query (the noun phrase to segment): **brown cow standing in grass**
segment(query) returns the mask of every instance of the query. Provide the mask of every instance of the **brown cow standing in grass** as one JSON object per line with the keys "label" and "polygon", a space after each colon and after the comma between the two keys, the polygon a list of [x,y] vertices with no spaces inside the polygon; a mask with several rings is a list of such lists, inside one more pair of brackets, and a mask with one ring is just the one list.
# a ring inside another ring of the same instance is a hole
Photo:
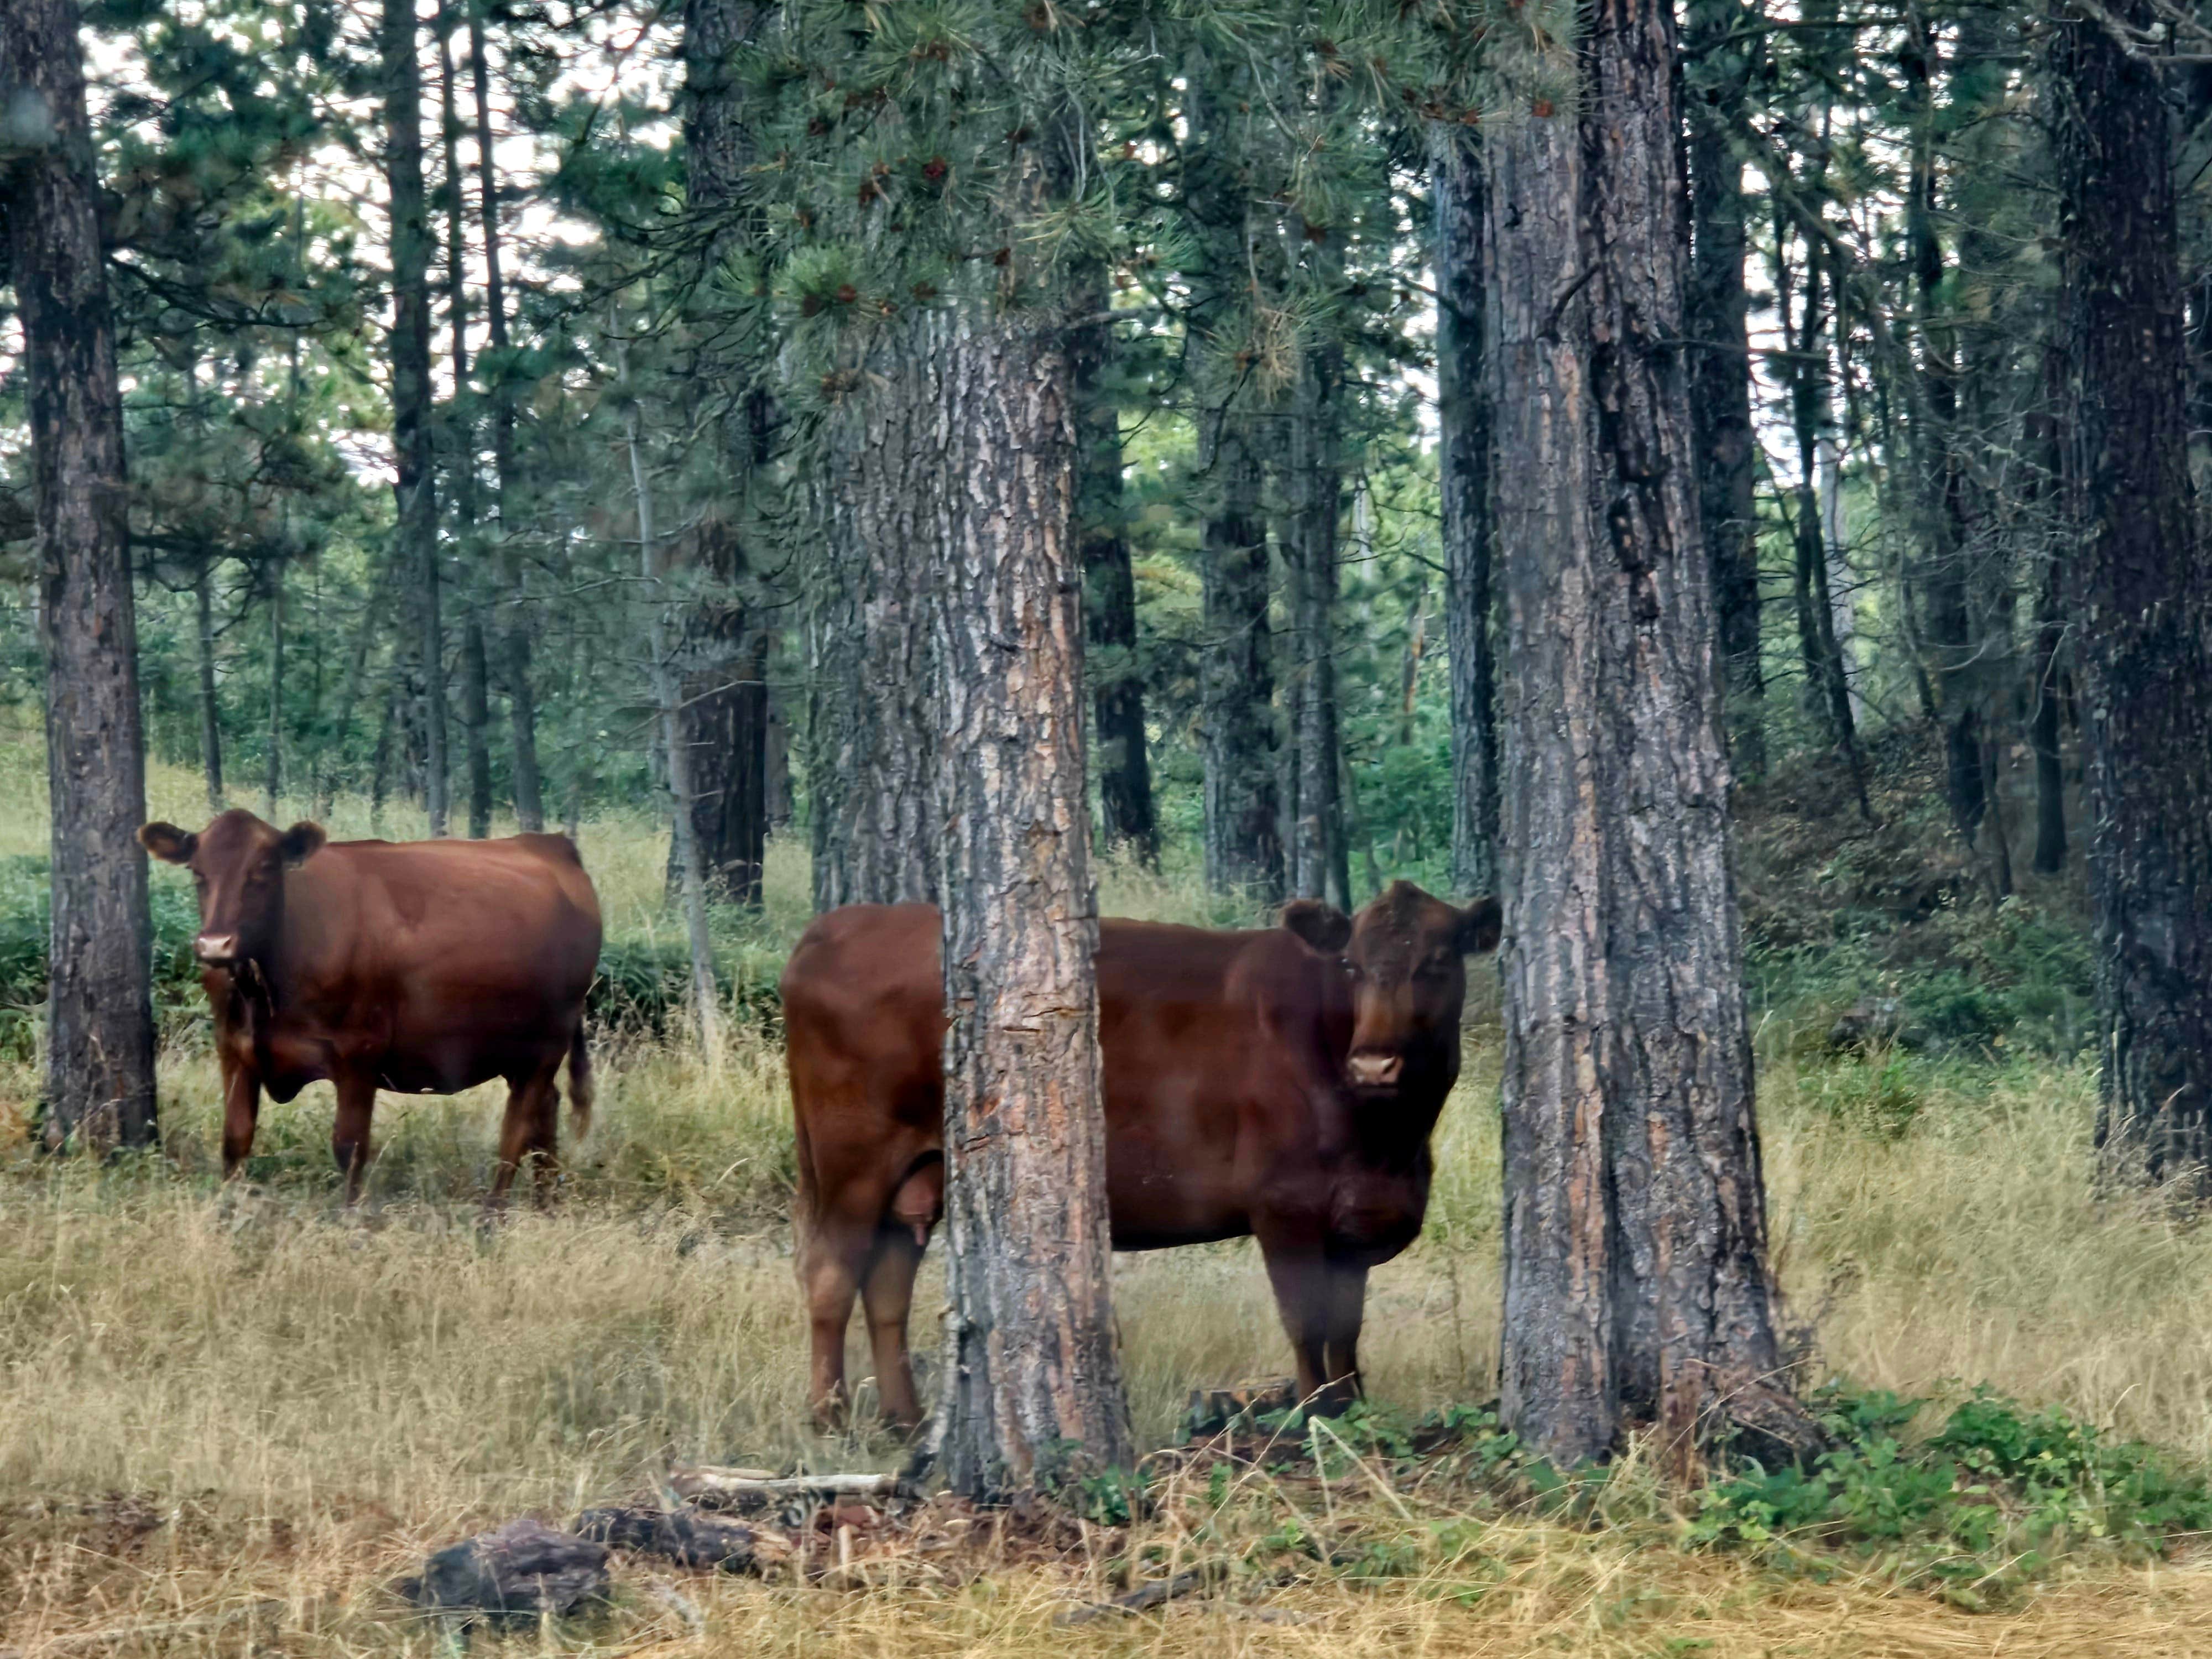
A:
{"label": "brown cow standing in grass", "polygon": [[252,1151],[262,1089],[283,1103],[312,1081],[331,1080],[338,1097],[331,1147],[353,1202],[370,1155],[370,1124],[377,1091],[450,1094],[497,1077],[510,1086],[492,1199],[501,1200],[523,1160],[538,1157],[541,1184],[551,1177],[556,1152],[557,1069],[567,1060],[574,1133],[587,1131],[593,1091],[582,1012],[601,944],[597,896],[574,845],[565,836],[532,834],[497,841],[329,842],[318,824],[301,822],[282,832],[245,809],[232,809],[195,835],[161,822],[143,826],[138,838],[155,856],[190,868],[198,888],[201,924],[193,945],[214,1016],[224,1092],[223,1167],[228,1177]]}
{"label": "brown cow standing in grass", "polygon": [[[1419,1235],[1431,1183],[1430,1135],[1459,1071],[1465,954],[1495,948],[1499,908],[1487,897],[1462,911],[1400,881],[1351,920],[1315,901],[1293,902],[1278,929],[1223,932],[1110,919],[1103,921],[1097,962],[1113,1245],[1133,1251],[1256,1236],[1294,1352],[1302,1395],[1340,1407],[1359,1391],[1357,1352],[1368,1269],[1397,1255]],[[844,1342],[856,1292],[864,1303],[885,1418],[902,1426],[919,1420],[906,1334],[915,1272],[942,1204],[942,995],[938,911],[928,905],[849,906],[817,918],[799,941],[781,979],[797,1137],[799,1271],[811,1324],[811,1395],[817,1416],[833,1416],[845,1402]]]}

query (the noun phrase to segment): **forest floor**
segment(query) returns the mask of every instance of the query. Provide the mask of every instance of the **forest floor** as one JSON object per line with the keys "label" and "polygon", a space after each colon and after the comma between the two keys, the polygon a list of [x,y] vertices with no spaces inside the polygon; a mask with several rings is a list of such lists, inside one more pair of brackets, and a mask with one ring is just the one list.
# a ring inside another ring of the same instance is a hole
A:
{"label": "forest floor", "polygon": [[[348,1214],[328,1167],[328,1090],[265,1110],[252,1182],[224,1191],[215,1181],[216,1077],[203,1032],[178,1023],[162,1056],[165,1158],[95,1170],[32,1153],[28,1057],[0,1062],[0,1656],[432,1653],[450,1638],[409,1615],[388,1587],[436,1547],[525,1513],[553,1520],[647,1487],[681,1461],[807,1469],[891,1469],[901,1449],[870,1434],[821,1438],[803,1422],[803,1330],[788,1250],[789,1110],[773,1033],[738,1028],[712,1066],[683,1042],[610,1042],[597,1121],[552,1207],[483,1227],[475,1203],[491,1166],[495,1101],[386,1099],[368,1201]],[[1914,1656],[2212,1653],[2212,1558],[2185,1537],[2194,1502],[2166,1504],[2147,1533],[2106,1501],[2124,1483],[2092,1456],[2058,1526],[2028,1535],[2013,1498],[1992,1542],[1824,1523],[1798,1538],[1740,1492],[1726,1510],[1662,1484],[1637,1455],[1581,1496],[1482,1451],[1413,1455],[1410,1425],[1492,1394],[1498,1303],[1495,1008],[1470,1012],[1468,1078],[1443,1121],[1431,1225],[1418,1246],[1375,1274],[1363,1358],[1379,1410],[1340,1443],[1313,1437],[1255,1462],[1189,1453],[1155,1463],[1152,1507],[1133,1527],[1086,1524],[1059,1545],[931,1565],[884,1542],[848,1572],[719,1577],[629,1564],[610,1611],[483,1641],[565,1652],[955,1653]],[[2077,1017],[2013,958],[2044,947],[2021,921],[1959,926],[1932,967],[1888,939],[1790,943],[1789,907],[1812,912],[1823,883],[1914,884],[1895,847],[1832,826],[1819,804],[1751,815],[1746,883],[1774,984],[1759,1041],[1773,1246],[1806,1379],[1929,1402],[1899,1408],[1896,1443],[1925,1443],[1978,1388],[2160,1449],[2184,1484],[2212,1460],[2212,1231],[2097,1198],[2088,1178],[2094,1090],[2090,1066],[2011,1034]],[[1175,1445],[1189,1390],[1279,1373],[1285,1353],[1255,1254],[1229,1245],[1120,1260],[1115,1287],[1133,1404],[1144,1444]],[[660,927],[661,847],[644,823],[610,818],[583,835],[614,932]],[[1193,1565],[1222,1565],[1223,1581],[1156,1613],[1058,1627],[1069,1607]],[[1,754],[0,858],[43,850],[36,775],[20,749]],[[1892,984],[1917,998],[1892,1040],[1833,1048],[1827,1028]],[[766,930],[795,928],[805,906],[799,858],[778,853]],[[1175,914],[1178,889],[1115,873],[1107,908]],[[190,775],[156,771],[155,811],[197,823]],[[1969,992],[2024,1014],[1971,1042],[1915,1037],[1993,1018]],[[1856,951],[1852,975],[1815,981],[1806,951]],[[1891,1502],[1892,1490],[1852,1474],[1851,1501]]]}

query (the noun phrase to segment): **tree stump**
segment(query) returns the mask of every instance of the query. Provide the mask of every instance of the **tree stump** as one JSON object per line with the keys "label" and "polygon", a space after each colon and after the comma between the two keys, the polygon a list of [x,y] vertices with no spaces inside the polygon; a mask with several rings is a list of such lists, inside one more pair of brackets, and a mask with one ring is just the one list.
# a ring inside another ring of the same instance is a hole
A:
{"label": "tree stump", "polygon": [[417,1605],[428,1609],[511,1618],[568,1614],[588,1601],[605,1598],[609,1587],[608,1550],[605,1544],[555,1529],[538,1521],[524,1519],[442,1549],[429,1557],[421,1578],[403,1584],[401,1592]]}

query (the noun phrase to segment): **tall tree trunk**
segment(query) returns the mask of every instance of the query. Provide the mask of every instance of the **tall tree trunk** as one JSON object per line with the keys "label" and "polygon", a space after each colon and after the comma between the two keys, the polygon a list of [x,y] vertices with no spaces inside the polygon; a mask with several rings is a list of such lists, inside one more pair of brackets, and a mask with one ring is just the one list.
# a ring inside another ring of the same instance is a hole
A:
{"label": "tall tree trunk", "polygon": [[432,837],[444,836],[447,829],[447,720],[434,462],[428,269],[431,242],[423,172],[417,27],[413,0],[383,0],[381,47],[386,95],[386,173],[390,198],[393,313],[391,346],[398,557],[415,578],[424,743],[424,796]]}
{"label": "tall tree trunk", "polygon": [[1692,264],[1686,300],[1686,330],[1693,343],[1689,366],[1700,514],[1714,593],[1732,768],[1737,778],[1755,779],[1765,771],[1764,698],[1755,488],[1758,453],[1753,423],[1745,263],[1748,233],[1741,165],[1732,129],[1738,119],[1759,40],[1743,0],[1687,0],[1684,62],[1687,72]]}
{"label": "tall tree trunk", "polygon": [[32,465],[51,814],[51,921],[43,1133],[50,1147],[152,1145],[156,1131],[147,862],[135,834],[144,820],[144,761],[127,513],[127,482],[114,332],[98,219],[99,183],[87,110],[76,7],[64,0],[0,0],[0,104],[12,121],[4,223],[21,328]]}
{"label": "tall tree trunk", "polygon": [[[1202,758],[1203,872],[1207,888],[1273,905],[1285,896],[1284,808],[1295,781],[1278,775],[1288,748],[1278,740],[1273,651],[1270,629],[1267,533],[1262,503],[1266,458],[1245,376],[1216,364],[1204,383],[1200,424],[1200,563],[1203,643],[1200,658],[1200,722]],[[1186,194],[1201,240],[1202,267],[1193,311],[1207,330],[1228,328],[1251,296],[1249,191],[1240,176],[1228,105],[1235,70],[1197,58],[1186,68]]]}
{"label": "tall tree trunk", "polygon": [[1204,644],[1200,665],[1205,879],[1212,891],[1242,893],[1266,903],[1280,902],[1285,878],[1276,768],[1267,529],[1261,505],[1262,471],[1249,417],[1237,410],[1221,410],[1206,416],[1210,495],[1201,528],[1201,599]]}
{"label": "tall tree trunk", "polygon": [[1098,933],[1088,845],[1079,556],[1073,538],[1073,437],[1067,353],[1032,312],[988,319],[975,313],[933,319],[945,448],[939,466],[962,487],[942,493],[934,538],[946,568],[933,628],[936,696],[943,711],[943,960],[945,973],[946,1342],[933,1454],[954,1491],[988,1500],[1091,1469],[1127,1467],[1134,1449],[1111,1312],[1104,1123],[1094,962]]}
{"label": "tall tree trunk", "polygon": [[[2184,1182],[2198,1197],[2212,1188],[2212,579],[2197,550],[2187,443],[2175,190],[2168,114],[2158,68],[2148,56],[2122,50],[2102,9],[2092,21],[2061,14],[2051,55],[2062,93],[2057,141],[2070,425],[2067,436],[2069,493],[2081,525],[2072,566],[2091,830],[2088,853],[2103,1068],[2097,1142],[2112,1172],[2124,1181]],[[2146,36],[2162,24],[2151,0],[2117,0],[2111,16]]]}
{"label": "tall tree trunk", "polygon": [[2065,576],[2060,556],[2055,552],[2047,558],[2039,594],[2032,696],[2031,739],[2036,762],[2037,836],[2033,863],[2038,873],[2055,874],[2063,869],[2068,854],[2061,752],[2060,700],[2057,660],[2063,635],[2063,610]]}
{"label": "tall tree trunk", "polygon": [[481,8],[471,6],[469,20],[486,286],[495,513],[499,521],[501,583],[509,612],[499,633],[503,689],[508,702],[514,802],[520,829],[542,832],[545,821],[542,775],[537,746],[535,698],[524,575],[508,518],[507,500],[514,473],[514,413],[507,355],[509,351],[487,49]]}
{"label": "tall tree trunk", "polygon": [[875,360],[848,373],[847,404],[834,414],[814,500],[823,539],[810,597],[807,764],[813,851],[813,900],[817,911],[854,902],[936,899],[939,726],[931,699],[929,610],[936,574],[931,562],[938,452],[931,447],[935,385],[923,356],[930,337],[920,321],[891,331]]}
{"label": "tall tree trunk", "polygon": [[681,877],[681,899],[690,957],[692,1005],[702,1050],[711,1067],[719,1065],[721,1048],[720,1011],[708,924],[708,882],[702,851],[694,828],[693,812],[696,794],[691,782],[692,760],[678,717],[681,692],[670,625],[666,562],[655,532],[653,498],[645,467],[639,410],[629,371],[627,340],[618,346],[624,390],[630,393],[624,413],[626,445],[633,488],[642,571],[647,591],[650,672],[666,771],[672,842]]}
{"label": "tall tree trunk", "polygon": [[1661,0],[1599,0],[1578,52],[1578,116],[1534,118],[1489,138],[1490,265],[1496,274],[1491,358],[1500,438],[1496,484],[1515,684],[1505,721],[1505,945],[1504,1415],[1528,1444],[1561,1463],[1601,1455],[1631,1421],[1656,1422],[1671,1460],[1688,1462],[1698,1435],[1728,1423],[1802,1442],[1808,1425],[1779,1388],[1728,804],[1710,557],[1698,528],[1687,371],[1681,349],[1685,276],[1673,9]]}
{"label": "tall tree trunk", "polygon": [[1954,826],[1968,849],[1975,849],[1986,802],[1983,782],[1980,714],[1974,694],[1974,647],[1969,605],[1965,481],[1958,447],[1958,389],[1953,332],[1939,313],[1945,259],[1936,227],[1936,116],[1935,82],[1940,50],[1930,20],[1915,0],[1907,5],[1900,64],[1906,86],[1905,103],[1910,126],[1906,221],[1926,428],[1920,437],[1929,547],[1919,580],[1926,602],[1927,645],[1934,659],[1932,679],[1945,742],[1948,795]]}
{"label": "tall tree trunk", "polygon": [[493,801],[491,772],[488,737],[489,720],[489,671],[485,638],[478,611],[471,605],[464,619],[462,714],[468,782],[468,836],[482,840],[489,835]]}
{"label": "tall tree trunk", "polygon": [[[767,704],[763,681],[769,642],[761,609],[746,603],[755,579],[745,539],[750,495],[768,462],[772,418],[750,337],[715,370],[736,388],[718,420],[719,499],[708,503],[701,533],[687,545],[700,561],[696,596],[683,624],[685,692],[680,723],[698,775],[695,826],[711,883],[732,902],[758,903],[766,830],[765,775]],[[778,8],[749,0],[686,0],[683,9],[685,80],[684,117],[690,206],[703,222],[702,248],[708,268],[744,246],[753,228],[744,182],[756,148],[740,79],[732,72],[731,56],[768,27]],[[714,285],[702,282],[699,294],[711,296]]]}
{"label": "tall tree trunk", "polygon": [[1347,911],[1351,908],[1345,820],[1340,787],[1334,665],[1338,528],[1341,501],[1340,350],[1327,345],[1308,353],[1295,394],[1285,462],[1285,550],[1292,565],[1293,719],[1297,751],[1297,808],[1291,848],[1291,890],[1295,896],[1317,897]]}
{"label": "tall tree trunk", "polygon": [[1497,891],[1498,749],[1492,615],[1492,416],[1484,361],[1486,273],[1484,264],[1485,184],[1480,143],[1472,128],[1441,128],[1432,143],[1436,277],[1438,289],[1437,361],[1440,497],[1446,580],[1445,621],[1450,668],[1451,744],[1454,776],[1451,867],[1454,887],[1463,898]]}
{"label": "tall tree trunk", "polygon": [[1157,863],[1158,846],[1146,744],[1143,678],[1139,658],[1135,586],[1123,506],[1123,467],[1119,408],[1108,379],[1115,343],[1107,315],[1110,301],[1103,266],[1093,262],[1078,277],[1072,303],[1079,320],[1070,336],[1077,444],[1076,524],[1086,589],[1090,670],[1094,686],[1096,750],[1105,843],[1127,847],[1147,866]]}
{"label": "tall tree trunk", "polygon": [[198,671],[201,755],[210,816],[218,815],[225,809],[220,712],[215,664],[216,637],[212,597],[212,560],[198,567],[194,585],[198,626]]}
{"label": "tall tree trunk", "polygon": [[277,820],[283,781],[283,698],[285,627],[284,568],[280,561],[270,567],[269,638],[270,684],[267,710],[267,753],[263,817],[272,823]]}

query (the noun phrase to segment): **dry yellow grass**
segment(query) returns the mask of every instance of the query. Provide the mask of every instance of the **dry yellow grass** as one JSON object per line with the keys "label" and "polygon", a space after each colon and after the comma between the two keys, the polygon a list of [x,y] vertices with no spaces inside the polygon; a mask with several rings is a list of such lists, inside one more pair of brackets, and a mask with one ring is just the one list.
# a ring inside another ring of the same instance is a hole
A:
{"label": "dry yellow grass", "polygon": [[[386,1101],[369,1202],[345,1214],[327,1176],[328,1090],[265,1110],[259,1187],[221,1190],[212,1179],[213,1066],[190,1041],[163,1057],[167,1163],[101,1170],[31,1157],[21,1133],[28,1073],[0,1072],[0,1647],[33,1659],[81,1654],[432,1652],[438,1633],[398,1618],[380,1589],[434,1545],[524,1511],[558,1516],[648,1480],[674,1458],[883,1468],[896,1449],[877,1439],[818,1440],[802,1423],[801,1327],[781,1209],[788,1173],[787,1103],[774,1048],[739,1032],[714,1073],[680,1046],[610,1053],[599,1121],[556,1208],[483,1229],[473,1205],[490,1164],[495,1102]],[[1430,1525],[1454,1510],[1416,1496],[1411,1515],[1349,1495],[1302,1523],[1397,1540],[1412,1552],[1407,1576],[1364,1588],[1337,1578],[1194,1601],[1152,1617],[1057,1631],[1049,1618],[1086,1586],[1060,1570],[1012,1569],[975,1586],[836,1591],[674,1575],[699,1629],[633,1574],[608,1619],[500,1644],[594,1652],[994,1656],[1042,1648],[1071,1654],[2143,1655],[2212,1653],[2212,1576],[2191,1561],[2044,1583],[2005,1613],[1971,1617],[1894,1589],[1875,1565],[1821,1585],[1678,1547],[1662,1495],[1640,1521],[1594,1531],[1496,1516],[1449,1548]],[[1817,1317],[1820,1364],[1868,1385],[1946,1394],[1978,1382],[2212,1459],[2212,1236],[2154,1214],[2100,1209],[2087,1181],[2092,1082],[2081,1069],[2023,1067],[1928,1102],[1902,1137],[1873,1136],[1845,1104],[1852,1069],[1775,1056],[1762,1078],[1778,1260],[1796,1316]],[[1498,1297],[1495,1028],[1477,1019],[1467,1082],[1446,1115],[1431,1235],[1375,1276],[1364,1355],[1377,1395],[1411,1412],[1492,1392]],[[1121,1260],[1115,1285],[1133,1404],[1146,1436],[1166,1440],[1188,1388],[1282,1370],[1284,1348],[1254,1252],[1235,1245]],[[641,818],[587,823],[584,840],[615,927],[634,932],[658,917],[661,848]],[[0,854],[38,850],[22,749],[0,746]],[[1173,915],[1189,902],[1176,886],[1114,872],[1109,908]],[[773,927],[803,913],[803,868],[778,856]],[[193,821],[194,780],[157,771],[156,808]],[[1138,1540],[1186,1554],[1198,1546],[1171,1512]]]}

